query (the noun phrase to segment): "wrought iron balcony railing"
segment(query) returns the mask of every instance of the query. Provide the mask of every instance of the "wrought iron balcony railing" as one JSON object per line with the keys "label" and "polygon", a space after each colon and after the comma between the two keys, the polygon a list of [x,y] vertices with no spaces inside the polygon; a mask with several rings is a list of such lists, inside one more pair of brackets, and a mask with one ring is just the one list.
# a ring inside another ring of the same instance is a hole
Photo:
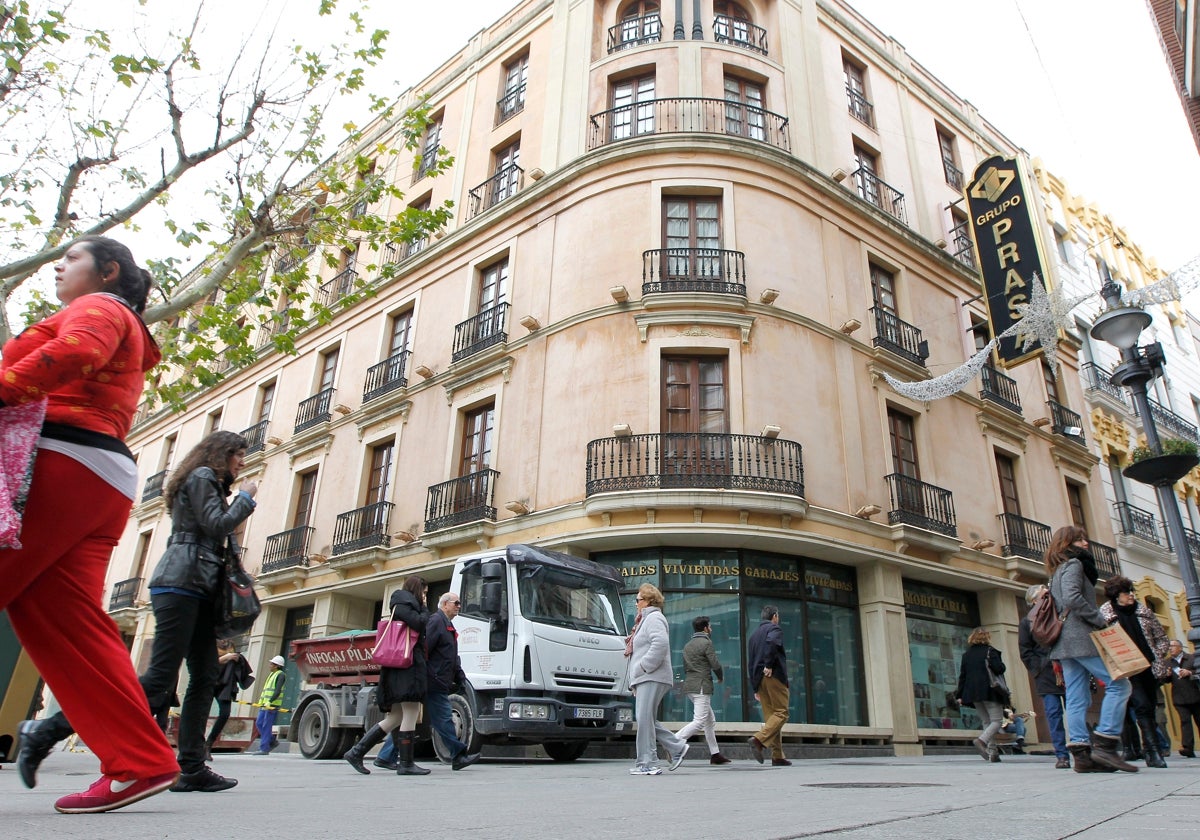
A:
{"label": "wrought iron balcony railing", "polygon": [[365,215],[368,206],[368,202],[365,198],[359,200],[351,207],[349,215],[351,219],[356,219]]}
{"label": "wrought iron balcony railing", "polygon": [[504,302],[483,311],[468,320],[456,325],[452,354],[452,362],[457,362],[490,347],[507,342],[506,324],[510,303]]}
{"label": "wrought iron balcony railing", "polygon": [[334,556],[370,547],[390,545],[389,523],[394,504],[386,501],[375,503],[338,515],[335,526],[334,536],[331,551]]}
{"label": "wrought iron balcony railing", "polygon": [[1002,527],[1004,544],[1002,550],[1004,556],[1016,556],[1042,562],[1051,542],[1052,531],[1051,527],[1042,523],[1022,517],[1015,514],[1004,513],[997,515]]}
{"label": "wrought iron balcony railing", "polygon": [[661,20],[658,12],[644,16],[628,18],[609,28],[607,35],[607,54],[648,43],[661,42]]}
{"label": "wrought iron balcony railing", "polygon": [[980,394],[981,399],[996,403],[1018,414],[1022,412],[1017,382],[989,364],[984,366],[981,371],[982,387]]}
{"label": "wrought iron balcony railing", "polygon": [[1054,434],[1061,435],[1080,444],[1084,444],[1085,438],[1082,418],[1078,413],[1053,400],[1049,400],[1046,404],[1051,416],[1051,429]]}
{"label": "wrought iron balcony railing", "polygon": [[1081,367],[1081,373],[1084,378],[1085,388],[1090,391],[1099,391],[1118,401],[1125,406],[1129,405],[1125,389],[1112,383],[1111,378],[1111,373],[1092,362],[1086,362]]}
{"label": "wrought iron balcony railing", "polygon": [[429,487],[426,508],[425,532],[430,532],[479,520],[496,521],[496,510],[494,504],[495,484],[500,474],[496,470],[487,469]]}
{"label": "wrought iron balcony railing", "polygon": [[893,313],[878,307],[873,307],[870,311],[875,321],[875,336],[873,340],[874,346],[887,350],[918,365],[924,366],[929,355],[928,342],[924,340],[920,329],[900,319]]}
{"label": "wrought iron balcony railing", "polygon": [[744,103],[711,98],[675,97],[648,100],[611,109],[591,116],[588,150],[616,142],[642,136],[683,133],[702,133],[741,137],[765,143],[786,151],[790,149],[787,117]]}
{"label": "wrought iron balcony railing", "polygon": [[1121,573],[1117,552],[1115,548],[1091,541],[1089,541],[1089,550],[1096,562],[1096,568],[1102,581]]}
{"label": "wrought iron balcony railing", "polygon": [[903,194],[883,181],[871,171],[861,167],[853,172],[853,177],[859,196],[902,223],[907,224]]}
{"label": "wrought iron balcony railing", "polygon": [[1114,508],[1119,524],[1119,533],[1128,536],[1133,536],[1162,546],[1163,541],[1153,513],[1137,507],[1127,502],[1114,502]]}
{"label": "wrought iron balcony railing", "polygon": [[261,573],[268,573],[295,567],[308,566],[308,546],[315,529],[310,526],[300,526],[266,537],[265,547],[261,569]]}
{"label": "wrought iron balcony railing", "polygon": [[147,477],[145,482],[141,499],[143,503],[162,496],[164,491],[164,486],[169,470],[164,470]]}
{"label": "wrought iron balcony railing", "polygon": [[589,442],[587,451],[586,494],[644,489],[735,489],[804,496],[804,475],[801,446],[798,442],[745,435],[698,433],[663,433],[599,439]]}
{"label": "wrought iron balcony railing", "polygon": [[1154,399],[1148,399],[1151,414],[1154,420],[1156,428],[1161,436],[1169,437],[1193,442],[1200,445],[1200,434],[1195,426]]}
{"label": "wrought iron balcony railing", "polygon": [[702,292],[746,296],[745,257],[742,252],[718,249],[694,248],[670,248],[643,251],[643,295],[670,292]]}
{"label": "wrought iron balcony railing", "polygon": [[326,388],[317,394],[302,401],[298,407],[294,429],[294,433],[298,433],[304,430],[329,421],[331,417],[331,410],[332,400],[335,392],[335,388]]}
{"label": "wrought iron balcony railing", "polygon": [[266,434],[269,424],[269,420],[262,420],[239,433],[247,442],[246,456],[262,451],[265,447]]}
{"label": "wrought iron balcony railing", "polygon": [[407,380],[405,372],[410,351],[405,350],[388,358],[384,361],[372,366],[368,369],[364,385],[363,398],[364,403],[390,392],[407,387]]}
{"label": "wrought iron balcony railing", "polygon": [[975,270],[978,268],[975,254],[974,244],[967,230],[967,221],[956,226],[950,231],[951,239],[951,256],[969,269]]}
{"label": "wrought iron balcony railing", "polygon": [[136,606],[136,600],[143,580],[140,576],[116,582],[113,586],[107,611],[111,612]]}
{"label": "wrought iron balcony railing", "polygon": [[873,105],[862,93],[847,85],[846,89],[849,106],[849,113],[862,123],[872,128],[875,128],[874,112]]}
{"label": "wrought iron balcony railing", "polygon": [[524,170],[514,163],[498,170],[485,182],[469,191],[469,218],[473,218],[516,194],[523,186]]}
{"label": "wrought iron balcony railing", "polygon": [[[1186,543],[1190,554],[1195,562],[1200,563],[1200,534],[1193,530],[1185,528],[1184,531]],[[1200,571],[1200,565],[1197,570]]]}
{"label": "wrought iron balcony railing", "polygon": [[948,158],[943,158],[943,166],[946,183],[955,190],[961,192],[963,185],[963,172]]}
{"label": "wrought iron balcony railing", "polygon": [[947,490],[898,473],[894,473],[884,477],[888,483],[891,501],[889,524],[907,524],[953,537],[957,537],[956,522],[952,491]]}
{"label": "wrought iron balcony railing", "polygon": [[431,172],[436,167],[438,160],[438,156],[441,149],[440,145],[436,145],[431,148],[423,149],[418,162],[414,170],[412,180],[409,185],[415,184]]}
{"label": "wrought iron balcony railing", "polygon": [[318,299],[322,305],[328,307],[332,306],[339,300],[354,290],[357,278],[357,270],[352,266],[346,268],[330,280],[320,286],[318,290]]}
{"label": "wrought iron balcony railing", "polygon": [[527,83],[521,83],[520,85],[508,91],[497,101],[496,112],[496,126],[520,113],[525,107]]}
{"label": "wrought iron balcony railing", "polygon": [[717,43],[734,45],[757,52],[763,55],[768,55],[768,47],[767,30],[746,20],[725,15],[716,15],[713,24],[714,41]]}
{"label": "wrought iron balcony railing", "polygon": [[282,274],[292,271],[309,258],[316,249],[316,244],[303,243],[298,246],[288,245],[284,246],[284,252],[277,258],[274,272]]}

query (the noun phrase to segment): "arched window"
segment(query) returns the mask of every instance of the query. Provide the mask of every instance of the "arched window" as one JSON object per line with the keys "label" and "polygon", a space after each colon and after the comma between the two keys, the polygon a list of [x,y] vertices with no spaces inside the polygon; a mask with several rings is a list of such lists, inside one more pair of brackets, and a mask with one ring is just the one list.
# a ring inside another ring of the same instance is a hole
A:
{"label": "arched window", "polygon": [[623,7],[618,17],[620,22],[609,30],[609,53],[646,43],[661,41],[661,27],[660,4],[657,0],[635,0]]}
{"label": "arched window", "polygon": [[740,4],[726,0],[715,0],[714,5],[715,17],[713,25],[714,38],[716,42],[735,45],[766,54],[767,50],[766,30],[754,24],[749,12]]}

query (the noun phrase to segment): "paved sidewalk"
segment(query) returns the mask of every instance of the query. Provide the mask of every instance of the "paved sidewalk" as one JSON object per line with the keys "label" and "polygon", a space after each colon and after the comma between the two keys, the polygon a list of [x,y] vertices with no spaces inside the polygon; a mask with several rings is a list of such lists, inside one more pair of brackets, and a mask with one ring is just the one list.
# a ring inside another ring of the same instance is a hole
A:
{"label": "paved sidewalk", "polygon": [[432,774],[425,777],[400,777],[377,769],[368,777],[359,776],[343,762],[311,762],[295,754],[217,756],[213,768],[241,780],[237,788],[217,794],[165,793],[111,814],[62,816],[52,811],[55,798],[87,787],[98,774],[96,760],[89,754],[54,752],[43,765],[37,790],[24,790],[11,764],[0,768],[0,835],[7,840],[123,840],[246,837],[268,830],[272,838],[364,838],[381,833],[402,838],[472,834],[479,837],[563,840],[699,840],[706,838],[771,840],[832,836],[840,840],[919,838],[926,840],[1048,840],[1065,837],[1110,840],[1152,829],[1155,840],[1194,840],[1200,820],[1200,760],[1172,759],[1168,770],[1142,770],[1136,774],[1081,774],[1053,769],[1052,757],[1006,757],[1001,765],[984,764],[977,756],[804,760],[784,769],[742,760],[721,768],[696,759],[658,777],[630,777],[628,761],[584,759],[565,765],[543,760],[487,759],[460,773],[431,760]]}

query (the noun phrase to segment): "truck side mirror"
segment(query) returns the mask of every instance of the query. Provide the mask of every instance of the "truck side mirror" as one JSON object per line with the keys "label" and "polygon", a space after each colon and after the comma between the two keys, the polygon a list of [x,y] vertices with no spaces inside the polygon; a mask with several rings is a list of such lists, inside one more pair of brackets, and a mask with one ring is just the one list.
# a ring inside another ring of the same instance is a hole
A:
{"label": "truck side mirror", "polygon": [[481,589],[481,600],[480,611],[485,616],[493,619],[500,618],[503,590],[503,580],[484,580]]}

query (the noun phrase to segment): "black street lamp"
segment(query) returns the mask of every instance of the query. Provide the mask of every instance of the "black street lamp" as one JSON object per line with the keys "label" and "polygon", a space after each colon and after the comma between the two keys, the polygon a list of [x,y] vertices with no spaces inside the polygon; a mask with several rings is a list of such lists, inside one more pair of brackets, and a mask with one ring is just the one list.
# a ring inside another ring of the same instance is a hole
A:
{"label": "black street lamp", "polygon": [[[1122,362],[1112,374],[1111,383],[1128,388],[1136,411],[1142,419],[1148,447],[1158,455],[1162,456],[1162,447],[1147,395],[1147,385],[1161,374],[1165,360],[1161,344],[1155,343],[1139,349],[1137,343],[1141,333],[1151,322],[1151,316],[1139,307],[1125,305],[1121,299],[1121,287],[1110,279],[1101,287],[1101,294],[1109,308],[1097,318],[1090,331],[1092,337],[1113,345],[1120,351]],[[1175,552],[1187,600],[1190,629],[1187,637],[1194,643],[1200,643],[1200,578],[1186,538],[1182,517],[1171,487],[1196,464],[1196,458],[1187,458],[1166,464],[1164,469],[1152,474],[1129,474],[1135,479],[1155,486],[1166,523],[1168,535]],[[1156,461],[1167,460],[1160,456]]]}

